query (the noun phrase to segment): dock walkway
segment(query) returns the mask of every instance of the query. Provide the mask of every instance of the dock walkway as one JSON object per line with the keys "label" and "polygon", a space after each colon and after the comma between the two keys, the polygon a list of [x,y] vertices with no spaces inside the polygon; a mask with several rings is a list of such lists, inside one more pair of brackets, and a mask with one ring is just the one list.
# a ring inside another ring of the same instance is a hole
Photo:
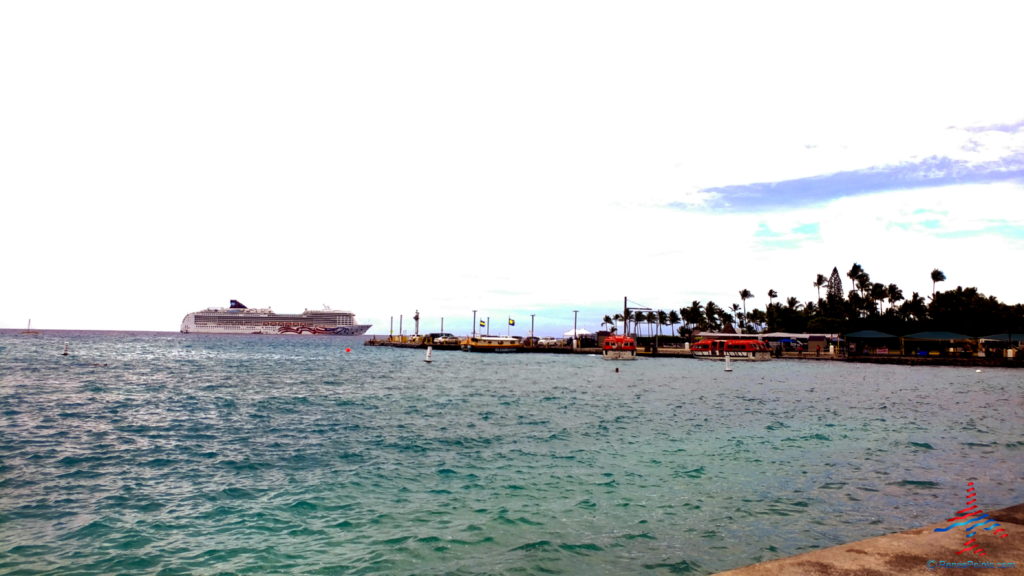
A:
{"label": "dock walkway", "polygon": [[950,523],[943,522],[925,527],[868,539],[719,573],[720,576],[878,576],[945,573],[954,574],[998,574],[1002,576],[1024,576],[1024,503],[988,514],[1004,529],[1007,537],[1000,538],[982,530],[978,530],[977,544],[983,546],[985,555],[976,555],[970,552],[957,553],[965,547],[965,530],[955,527],[947,532],[936,532],[935,528],[946,528]]}

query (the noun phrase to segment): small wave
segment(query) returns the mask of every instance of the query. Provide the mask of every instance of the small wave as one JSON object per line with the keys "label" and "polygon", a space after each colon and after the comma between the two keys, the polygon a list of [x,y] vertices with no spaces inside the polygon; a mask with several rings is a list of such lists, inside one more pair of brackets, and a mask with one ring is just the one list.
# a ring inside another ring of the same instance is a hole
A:
{"label": "small wave", "polygon": [[903,487],[914,487],[931,489],[940,487],[939,483],[931,481],[903,480],[902,481],[890,483],[887,485]]}
{"label": "small wave", "polygon": [[910,442],[910,445],[915,447],[920,448],[931,450],[935,449],[934,448],[930,443],[922,442]]}
{"label": "small wave", "polygon": [[592,543],[572,544],[565,543],[558,545],[558,548],[562,550],[577,554],[585,554],[588,552],[599,552],[603,550],[601,546]]}
{"label": "small wave", "polygon": [[298,500],[290,505],[289,509],[294,511],[311,512],[320,508],[317,504],[310,502],[306,500]]}
{"label": "small wave", "polygon": [[680,471],[672,475],[676,477],[680,477],[693,478],[694,479],[703,477],[706,471],[703,466],[699,466],[699,467],[688,470]]}
{"label": "small wave", "polygon": [[673,574],[686,574],[703,572],[701,565],[695,561],[680,560],[680,562],[670,563],[644,564],[643,567],[648,570],[666,570]]}
{"label": "small wave", "polygon": [[511,549],[510,551],[531,551],[547,549],[551,548],[553,546],[551,541],[545,540],[539,540],[533,542],[527,543],[517,547]]}

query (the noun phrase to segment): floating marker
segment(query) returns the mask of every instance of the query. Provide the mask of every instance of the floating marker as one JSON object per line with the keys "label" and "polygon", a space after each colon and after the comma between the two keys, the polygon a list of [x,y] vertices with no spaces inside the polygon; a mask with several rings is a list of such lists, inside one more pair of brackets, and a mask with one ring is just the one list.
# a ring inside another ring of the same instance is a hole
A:
{"label": "floating marker", "polygon": [[69,342],[65,342],[65,344],[64,349],[62,354],[63,356],[67,356],[69,353]]}
{"label": "floating marker", "polygon": [[347,348],[346,347],[345,352],[349,353],[347,352],[351,352],[351,348]]}

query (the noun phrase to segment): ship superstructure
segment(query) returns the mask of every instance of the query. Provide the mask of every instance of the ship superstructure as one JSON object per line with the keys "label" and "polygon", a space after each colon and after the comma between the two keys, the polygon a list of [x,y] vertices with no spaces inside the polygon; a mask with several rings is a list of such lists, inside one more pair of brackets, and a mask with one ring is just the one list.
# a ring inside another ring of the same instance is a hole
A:
{"label": "ship superstructure", "polygon": [[245,334],[313,334],[336,335],[362,335],[372,326],[357,324],[354,313],[348,311],[334,310],[326,307],[322,310],[306,310],[299,314],[277,314],[269,308],[249,308],[237,300],[231,300],[229,308],[212,308],[187,314],[182,321],[180,332],[185,333]]}

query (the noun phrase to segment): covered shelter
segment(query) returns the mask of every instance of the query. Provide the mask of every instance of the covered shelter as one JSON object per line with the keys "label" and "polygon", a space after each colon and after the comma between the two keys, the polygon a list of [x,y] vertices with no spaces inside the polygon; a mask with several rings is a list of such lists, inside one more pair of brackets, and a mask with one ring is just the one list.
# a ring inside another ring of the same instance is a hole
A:
{"label": "covered shelter", "polygon": [[1013,358],[1024,351],[1024,334],[1019,333],[1007,332],[1008,333],[992,334],[979,339],[979,348],[984,349],[987,355],[997,354],[1008,358]]}
{"label": "covered shelter", "polygon": [[834,352],[834,346],[839,344],[840,339],[838,334],[830,333],[800,333],[780,332],[760,333],[757,338],[767,341],[774,350],[806,352],[818,355]]}
{"label": "covered shelter", "polygon": [[912,333],[902,337],[901,342],[904,353],[917,356],[963,356],[972,354],[976,339],[970,336],[958,333],[938,331]]}
{"label": "covered shelter", "polygon": [[1024,342],[1024,334],[1020,333],[1010,333],[993,334],[982,338],[982,340],[987,341],[1002,342],[1011,345],[1019,345]]}
{"label": "covered shelter", "polygon": [[871,330],[862,330],[845,335],[848,342],[849,342],[851,354],[887,355],[901,352],[900,337],[895,335],[879,331]]}
{"label": "covered shelter", "polygon": [[571,340],[573,348],[596,346],[596,339],[592,332],[583,328],[574,328],[563,333],[563,336]]}

